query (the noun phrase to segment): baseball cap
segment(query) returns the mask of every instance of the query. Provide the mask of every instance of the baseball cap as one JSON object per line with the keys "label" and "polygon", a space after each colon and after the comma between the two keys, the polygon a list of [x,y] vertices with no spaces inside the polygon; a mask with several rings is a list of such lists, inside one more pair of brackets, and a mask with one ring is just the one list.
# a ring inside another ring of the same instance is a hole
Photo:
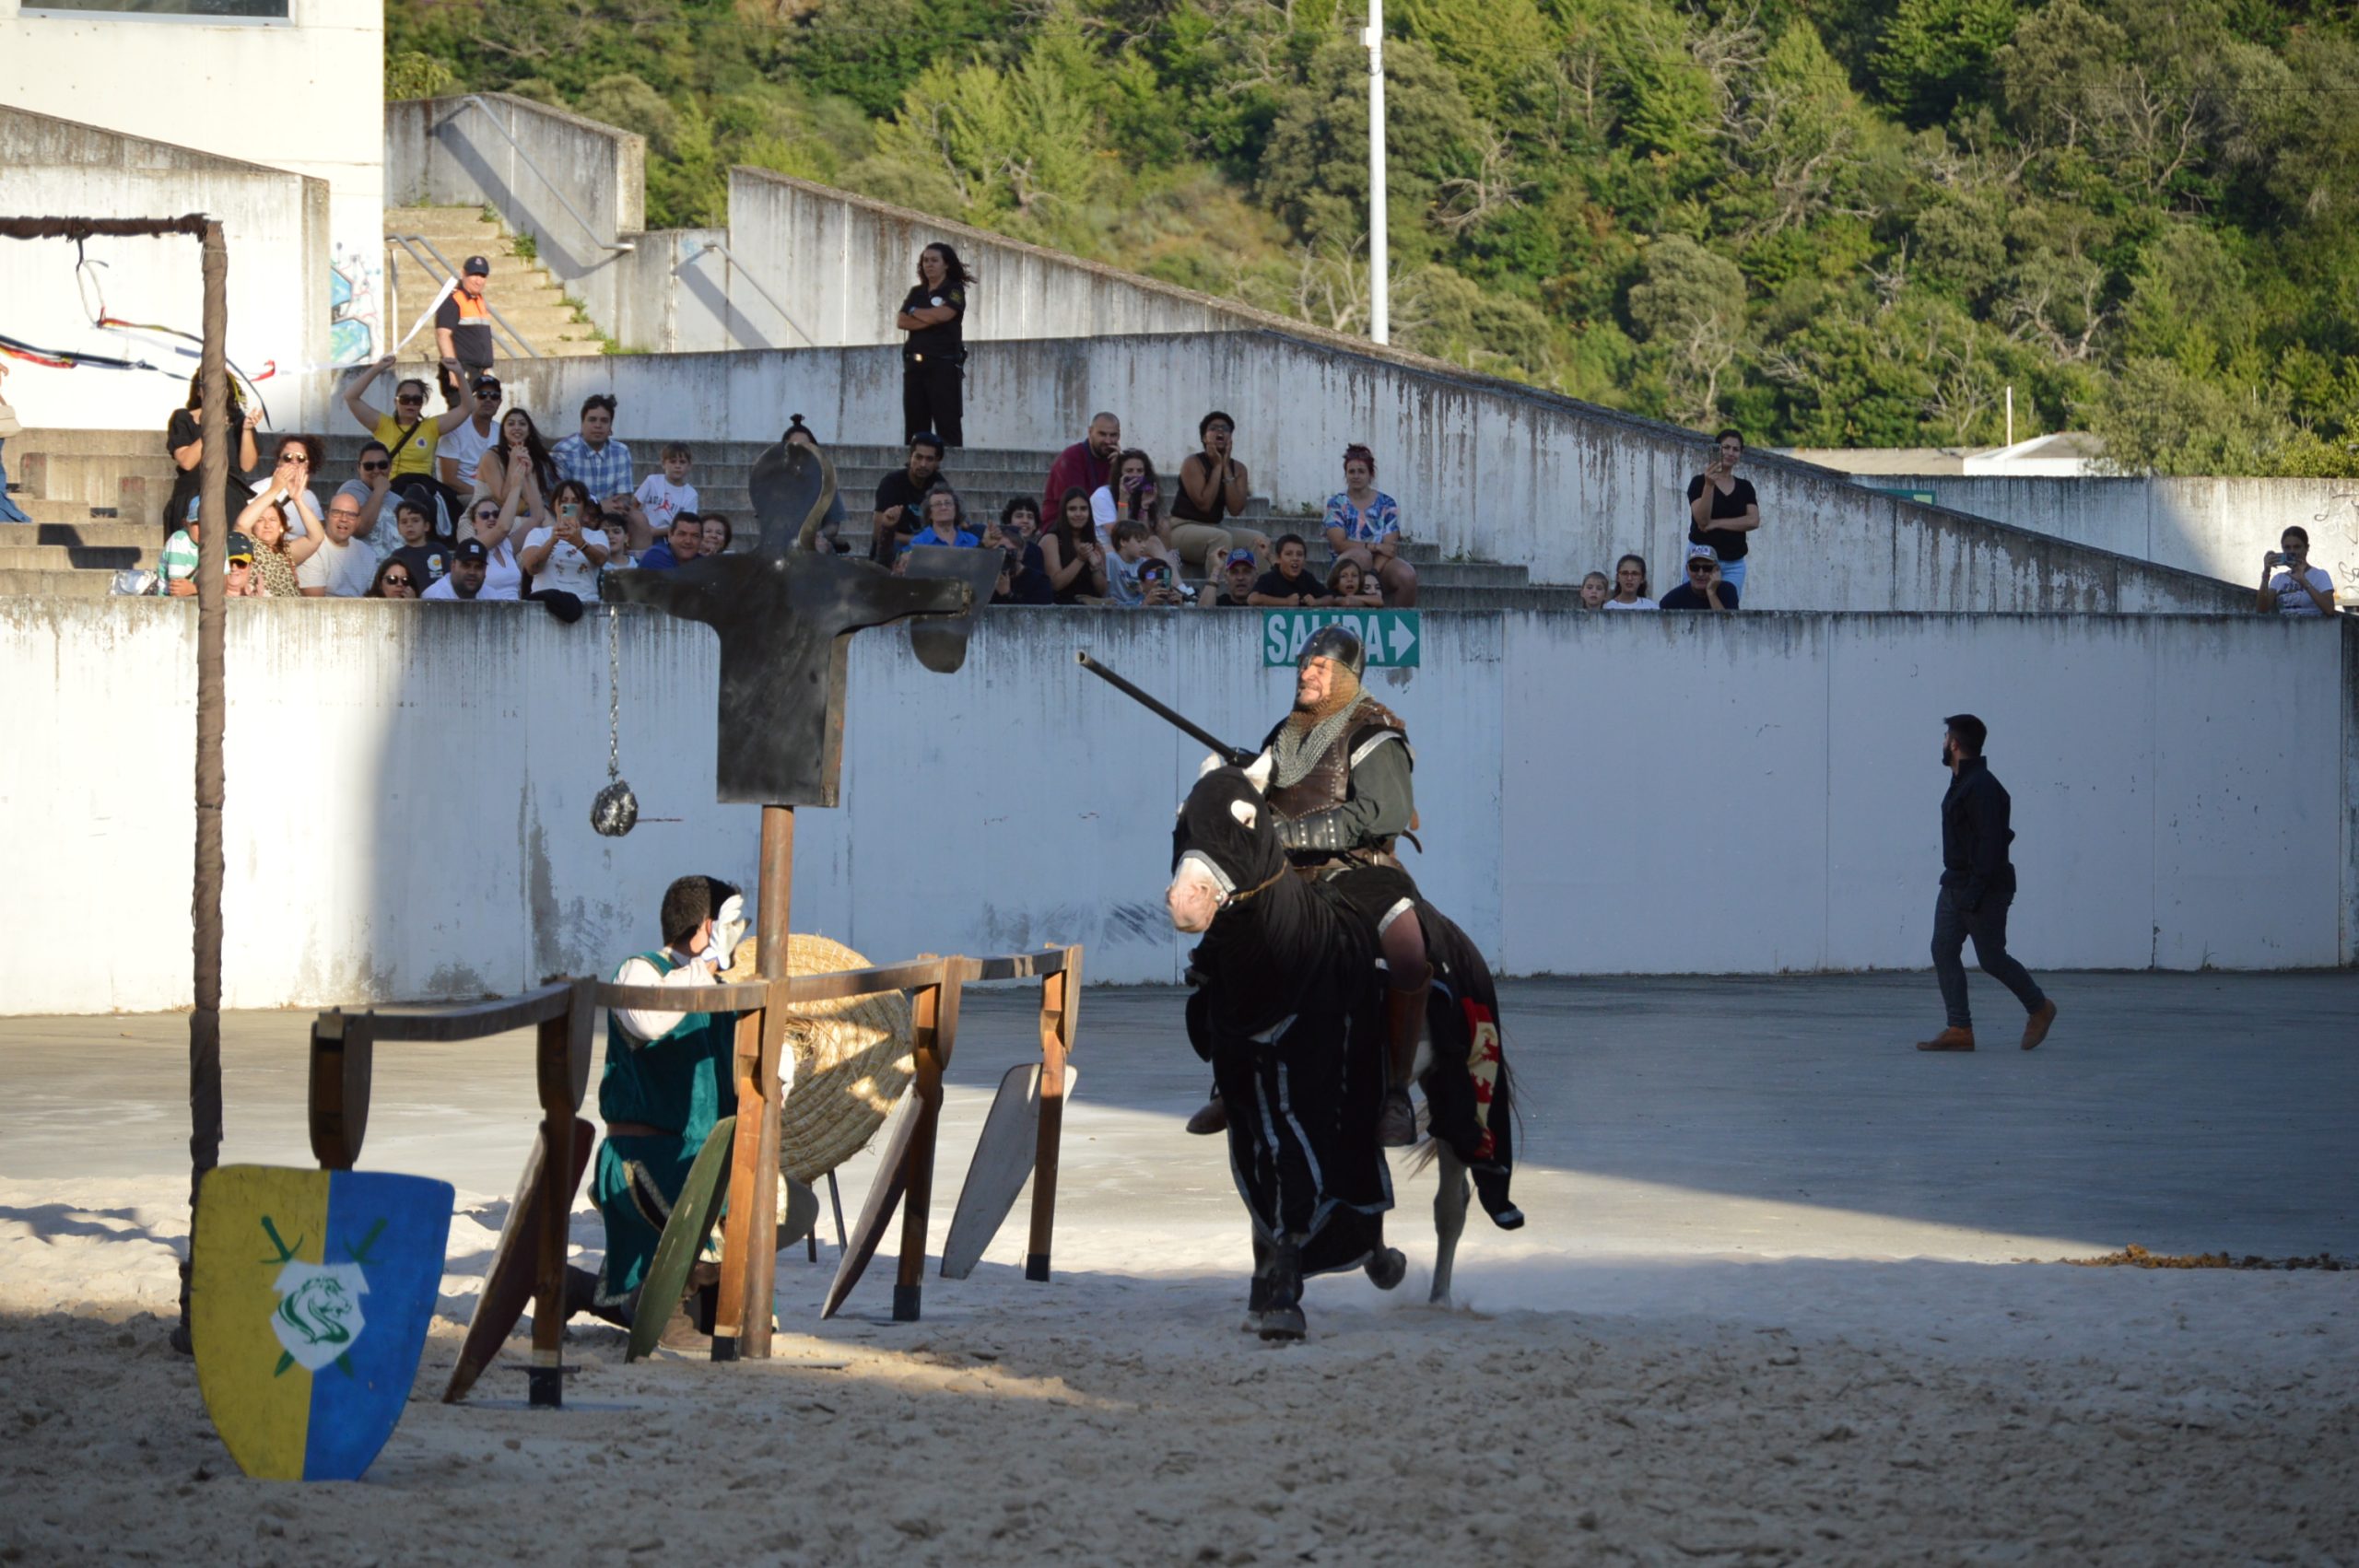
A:
{"label": "baseball cap", "polygon": [[233,531],[229,534],[227,544],[227,562],[233,563],[241,560],[251,563],[254,557],[254,547],[251,539],[245,532]]}
{"label": "baseball cap", "polygon": [[1252,551],[1248,548],[1239,547],[1230,551],[1225,559],[1225,565],[1231,566],[1245,564],[1250,565],[1254,563],[1256,558]]}
{"label": "baseball cap", "polygon": [[472,389],[477,392],[497,392],[502,390],[501,381],[495,376],[487,373],[477,376],[472,384]]}
{"label": "baseball cap", "polygon": [[487,258],[482,255],[475,255],[466,259],[462,267],[463,274],[469,275],[488,276],[491,269]]}
{"label": "baseball cap", "polygon": [[478,539],[468,539],[458,544],[453,550],[454,558],[460,560],[487,561],[488,554],[487,546]]}
{"label": "baseball cap", "polygon": [[1692,561],[1699,558],[1718,562],[1719,558],[1716,548],[1708,544],[1691,544],[1687,550],[1687,558]]}

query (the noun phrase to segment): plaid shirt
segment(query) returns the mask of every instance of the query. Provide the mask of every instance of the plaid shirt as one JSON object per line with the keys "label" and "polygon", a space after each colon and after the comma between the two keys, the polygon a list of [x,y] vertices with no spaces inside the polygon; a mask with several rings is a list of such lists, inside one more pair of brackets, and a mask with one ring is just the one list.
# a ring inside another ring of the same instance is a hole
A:
{"label": "plaid shirt", "polygon": [[593,452],[579,433],[559,440],[549,451],[561,479],[576,479],[586,486],[594,501],[603,506],[606,498],[614,494],[634,492],[637,483],[630,449],[621,440],[610,439],[603,450]]}

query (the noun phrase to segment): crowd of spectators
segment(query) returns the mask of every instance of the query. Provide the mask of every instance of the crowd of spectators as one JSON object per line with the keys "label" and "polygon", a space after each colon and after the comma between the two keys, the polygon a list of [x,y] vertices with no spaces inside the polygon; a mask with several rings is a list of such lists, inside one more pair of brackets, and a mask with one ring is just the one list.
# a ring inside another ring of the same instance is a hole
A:
{"label": "crowd of spectators", "polygon": [[1579,587],[1579,603],[1584,611],[1697,611],[1728,614],[1738,612],[1751,537],[1762,522],[1757,495],[1750,481],[1733,474],[1745,451],[1742,434],[1735,429],[1723,429],[1716,438],[1714,457],[1687,487],[1687,540],[1680,579],[1655,598],[1645,556],[1634,553],[1619,556],[1612,578],[1601,571],[1588,572]]}

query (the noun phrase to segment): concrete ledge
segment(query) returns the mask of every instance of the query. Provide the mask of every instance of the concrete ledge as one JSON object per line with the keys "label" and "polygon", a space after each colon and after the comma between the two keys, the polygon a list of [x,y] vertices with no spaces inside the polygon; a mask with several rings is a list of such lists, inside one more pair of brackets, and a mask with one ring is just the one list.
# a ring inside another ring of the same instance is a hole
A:
{"label": "concrete ledge", "polygon": [[[2248,617],[1928,614],[1645,616],[1514,612],[1428,616],[1421,667],[1376,680],[1415,736],[1425,849],[1410,869],[1508,973],[1747,973],[1922,967],[1939,861],[1935,750],[1942,714],[1978,711],[2016,809],[2016,946],[2041,967],[2277,969],[2353,963],[2359,626]],[[751,878],[758,813],[712,804],[715,643],[705,627],[622,611],[621,766],[651,819],[623,841],[592,834],[588,804],[607,776],[603,614],[567,627],[534,606],[243,603],[229,606],[228,1006],[462,999],[606,966],[639,938],[665,883],[687,867]],[[1074,670],[1077,645],[1181,705],[1215,732],[1250,743],[1286,707],[1290,672],[1262,667],[1259,616],[1226,613],[987,614],[958,675],[925,673],[898,632],[864,633],[853,644],[842,809],[801,813],[795,922],[879,954],[1086,942],[1097,980],[1175,982],[1185,954],[1161,913],[1171,806],[1192,780],[1202,750]],[[0,602],[0,681],[13,696],[0,794],[28,832],[0,895],[0,1012],[161,1010],[186,1003],[195,611],[185,601]],[[53,911],[97,885],[114,890],[106,943],[53,943]],[[945,814],[941,779],[984,780]]]}

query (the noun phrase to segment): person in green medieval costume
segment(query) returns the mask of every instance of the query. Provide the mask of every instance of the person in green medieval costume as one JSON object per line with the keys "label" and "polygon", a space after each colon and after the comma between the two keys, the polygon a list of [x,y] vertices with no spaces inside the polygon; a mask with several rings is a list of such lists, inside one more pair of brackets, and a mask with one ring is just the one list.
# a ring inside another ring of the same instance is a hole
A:
{"label": "person in green medieval costume", "polygon": [[[594,1279],[575,1270],[569,1306],[627,1324],[639,1307],[637,1296],[666,1222],[698,1153],[719,1119],[734,1115],[736,1095],[731,1070],[736,1014],[611,1010],[598,1105],[607,1135],[598,1152],[591,1189],[605,1225],[605,1260]],[[617,985],[692,987],[714,984],[745,930],[742,898],[735,888],[717,878],[687,875],[668,887],[660,910],[663,947],[628,958],[613,977]],[[668,1315],[676,1304],[662,1303],[654,1308]]]}

